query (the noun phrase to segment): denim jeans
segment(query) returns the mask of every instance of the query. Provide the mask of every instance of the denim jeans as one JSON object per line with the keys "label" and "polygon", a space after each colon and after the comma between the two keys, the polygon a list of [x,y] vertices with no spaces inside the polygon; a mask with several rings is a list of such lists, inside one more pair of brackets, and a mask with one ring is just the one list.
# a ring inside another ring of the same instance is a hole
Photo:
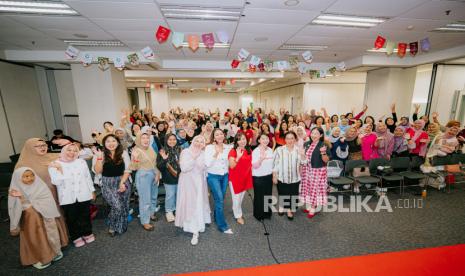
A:
{"label": "denim jeans", "polygon": [[158,191],[158,186],[155,180],[156,172],[153,170],[145,170],[141,169],[136,172],[135,180],[139,198],[139,215],[141,224],[148,224],[150,221],[150,216],[154,214],[156,210],[157,205]]}
{"label": "denim jeans", "polygon": [[178,185],[176,184],[165,184],[167,183],[164,184],[165,190],[165,194],[166,192],[165,199],[165,212],[172,212],[176,210],[176,203],[177,189]]}
{"label": "denim jeans", "polygon": [[219,230],[223,232],[229,229],[229,227],[225,219],[224,212],[224,199],[228,184],[228,174],[223,175],[207,174],[207,182],[213,196],[214,202],[214,213],[215,221]]}

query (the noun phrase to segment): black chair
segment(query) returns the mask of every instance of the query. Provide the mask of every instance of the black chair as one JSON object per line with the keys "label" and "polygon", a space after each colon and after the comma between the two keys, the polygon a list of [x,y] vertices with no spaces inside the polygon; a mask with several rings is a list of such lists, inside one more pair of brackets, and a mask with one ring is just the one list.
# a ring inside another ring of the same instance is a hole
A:
{"label": "black chair", "polygon": [[385,167],[386,166],[391,166],[392,168],[392,164],[389,160],[382,158],[378,158],[376,159],[372,159],[369,164],[370,168],[370,172],[381,179],[381,188],[384,188],[383,181],[390,182],[399,182],[399,186],[402,193],[402,187],[404,178],[403,176],[399,174],[394,172],[392,173],[383,175],[378,171],[378,167],[381,166]]}
{"label": "black chair", "polygon": [[398,175],[402,177],[401,184],[401,195],[402,195],[405,188],[405,177],[400,173],[404,172],[404,173],[409,171],[410,169],[411,162],[409,157],[395,157],[397,158],[392,158],[390,161],[391,166],[394,172]]}
{"label": "black chair", "polygon": [[344,172],[344,166],[342,161],[336,160],[330,160],[327,165],[327,168],[334,167],[342,168],[343,170],[340,176],[338,177],[328,177],[328,181],[330,185],[338,189],[338,193],[339,192],[339,188],[345,186],[345,185],[349,185],[352,187],[354,180],[347,177],[343,176]]}
{"label": "black chair", "polygon": [[[417,185],[408,185],[411,186],[417,186],[421,187],[420,182],[422,180],[428,177],[420,171],[420,167],[424,162],[424,161],[421,157],[417,156],[414,156],[410,162],[410,164],[407,169],[401,172],[399,172],[400,175],[404,177],[404,184],[402,190],[402,195],[405,191],[406,186],[405,184],[405,180],[407,180],[414,181],[418,183]],[[407,165],[402,163],[403,167]],[[407,162],[403,160],[402,160],[401,162]],[[425,189],[426,187],[428,185],[425,185]]]}
{"label": "black chair", "polygon": [[367,185],[376,185],[376,187],[379,182],[380,184],[381,179],[375,176],[372,176],[370,172],[370,176],[366,176],[354,177],[353,174],[353,170],[356,168],[360,168],[367,167],[369,170],[369,166],[368,166],[366,161],[362,160],[348,160],[346,163],[346,172],[349,178],[353,179],[355,182],[360,184]]}

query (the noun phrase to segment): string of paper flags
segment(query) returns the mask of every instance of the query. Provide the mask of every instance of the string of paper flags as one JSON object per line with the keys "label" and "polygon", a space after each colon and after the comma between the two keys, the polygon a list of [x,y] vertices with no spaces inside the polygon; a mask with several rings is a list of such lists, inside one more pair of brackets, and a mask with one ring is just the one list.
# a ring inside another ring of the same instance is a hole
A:
{"label": "string of paper flags", "polygon": [[[431,45],[428,37],[425,38],[418,41],[408,43],[402,42],[397,43],[397,57],[403,58],[406,54],[408,48],[411,56],[415,56],[419,50],[419,44],[420,46],[421,52],[427,52],[431,49]],[[388,40],[382,36],[378,35],[374,43],[374,49],[378,50],[384,47],[388,56],[392,55],[395,49],[396,44],[394,41]]]}

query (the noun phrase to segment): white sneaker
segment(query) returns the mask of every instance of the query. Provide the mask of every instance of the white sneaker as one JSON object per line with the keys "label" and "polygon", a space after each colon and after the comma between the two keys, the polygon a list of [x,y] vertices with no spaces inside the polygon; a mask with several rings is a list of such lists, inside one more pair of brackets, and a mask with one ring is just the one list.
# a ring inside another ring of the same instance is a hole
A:
{"label": "white sneaker", "polygon": [[230,229],[227,230],[222,233],[229,234],[233,234],[232,230]]}
{"label": "white sneaker", "polygon": [[365,187],[368,189],[370,189],[372,185],[370,184],[365,184]]}
{"label": "white sneaker", "polygon": [[173,213],[174,212],[167,212],[166,214],[166,218],[167,222],[173,222],[175,221],[175,217]]}
{"label": "white sneaker", "polygon": [[32,266],[37,269],[42,270],[40,269],[44,269],[50,266],[51,264],[52,263],[45,264],[41,264],[43,263],[39,262],[32,265]]}
{"label": "white sneaker", "polygon": [[195,246],[196,244],[197,246],[198,242],[199,235],[197,232],[195,235],[194,233],[191,241],[191,244]]}

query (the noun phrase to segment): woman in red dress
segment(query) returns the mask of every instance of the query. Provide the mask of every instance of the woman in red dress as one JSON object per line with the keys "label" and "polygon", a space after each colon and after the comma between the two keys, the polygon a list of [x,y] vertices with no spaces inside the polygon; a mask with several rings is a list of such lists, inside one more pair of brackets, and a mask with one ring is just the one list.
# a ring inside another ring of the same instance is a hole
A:
{"label": "woman in red dress", "polygon": [[254,133],[250,126],[248,122],[244,120],[243,122],[242,120],[240,131],[239,129],[238,133],[242,133],[245,134],[247,141],[248,146],[250,146],[253,138],[254,137]]}
{"label": "woman in red dress", "polygon": [[244,133],[238,133],[234,140],[234,146],[229,153],[228,157],[229,161],[229,181],[232,200],[232,207],[235,218],[240,225],[244,224],[244,220],[242,214],[242,203],[245,193],[245,191],[253,188],[252,175],[252,157],[247,138]]}

